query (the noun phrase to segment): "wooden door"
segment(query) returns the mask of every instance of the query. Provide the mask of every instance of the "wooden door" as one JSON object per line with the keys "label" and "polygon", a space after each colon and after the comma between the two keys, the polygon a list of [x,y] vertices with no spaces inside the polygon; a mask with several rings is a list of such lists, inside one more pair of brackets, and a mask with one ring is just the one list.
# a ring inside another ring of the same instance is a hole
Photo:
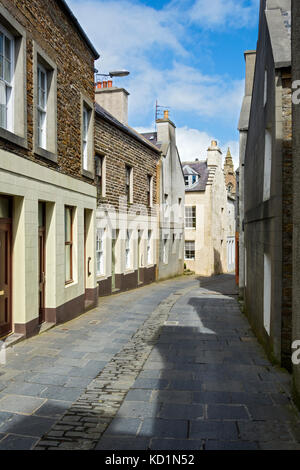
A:
{"label": "wooden door", "polygon": [[6,335],[12,331],[12,281],[12,266],[11,243],[11,220],[7,219],[0,219],[0,337]]}

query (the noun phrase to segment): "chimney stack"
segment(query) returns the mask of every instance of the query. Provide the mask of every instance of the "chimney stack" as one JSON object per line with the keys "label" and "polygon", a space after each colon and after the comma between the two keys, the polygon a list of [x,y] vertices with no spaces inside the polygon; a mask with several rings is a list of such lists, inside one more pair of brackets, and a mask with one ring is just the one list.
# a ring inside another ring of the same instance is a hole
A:
{"label": "chimney stack", "polygon": [[169,119],[169,111],[165,109],[164,113],[164,117],[156,120],[157,130],[157,141],[163,143],[168,144],[166,143],[172,142],[175,146],[176,144],[176,140],[175,131],[176,127],[174,123]]}
{"label": "chimney stack", "polygon": [[222,154],[221,150],[218,146],[218,144],[216,140],[212,140],[211,142],[211,146],[208,148],[207,153],[207,165],[210,166],[218,166],[222,169]]}
{"label": "chimney stack", "polygon": [[96,103],[102,107],[124,125],[128,125],[128,98],[129,94],[128,91],[123,88],[112,87],[112,80],[102,81],[102,88],[97,85],[95,89],[95,99]]}

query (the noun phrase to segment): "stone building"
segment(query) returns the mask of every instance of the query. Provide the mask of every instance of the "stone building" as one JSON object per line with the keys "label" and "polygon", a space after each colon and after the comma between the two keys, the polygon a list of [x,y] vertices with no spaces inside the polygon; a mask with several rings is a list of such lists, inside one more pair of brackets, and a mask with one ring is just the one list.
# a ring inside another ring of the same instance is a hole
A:
{"label": "stone building", "polygon": [[184,179],[180,157],[176,144],[176,129],[175,125],[169,118],[168,111],[164,111],[164,117],[156,120],[157,131],[145,134],[143,134],[145,138],[161,150],[161,157],[158,164],[157,177],[157,197],[159,217],[159,231],[157,269],[157,279],[160,280],[176,276],[182,274],[184,269],[184,214],[185,190]]}
{"label": "stone building", "polygon": [[245,280],[245,309],[253,328],[271,356],[286,368],[291,369],[292,309],[292,251],[293,221],[292,217],[293,175],[292,167],[291,74],[291,9],[289,0],[261,0],[260,9],[259,31],[253,87],[244,166],[244,229],[246,257]]}
{"label": "stone building", "polygon": [[[300,5],[297,0],[292,3],[292,77],[294,85],[293,114],[293,330],[292,337],[293,341],[297,341],[297,347],[299,350],[300,330],[300,102],[299,98],[300,70],[300,59],[299,55],[300,39]],[[293,367],[294,387],[298,405],[300,405],[300,364],[293,363]]]}
{"label": "stone building", "polygon": [[225,184],[227,189],[227,190],[230,195],[235,196],[236,192],[236,177],[234,169],[234,166],[231,153],[229,147],[227,153],[225,160],[224,167]]}
{"label": "stone building", "polygon": [[97,300],[97,288],[95,272],[95,227],[96,187],[94,183],[93,117],[94,113],[94,90],[93,83],[94,61],[99,56],[65,2],[61,0],[39,0],[33,1],[2,0],[0,6],[0,41],[2,49],[0,79],[0,290],[0,337],[13,332],[17,335],[29,336],[39,331],[42,323],[55,323],[67,320],[83,312],[87,306],[95,305]]}
{"label": "stone building", "polygon": [[228,225],[227,188],[226,188],[222,162],[222,153],[216,141],[212,141],[211,146],[208,148],[206,161],[183,162],[183,169],[185,180],[185,257],[186,267],[198,274],[206,276],[227,272],[227,247]]}
{"label": "stone building", "polygon": [[245,69],[245,91],[238,125],[239,135],[239,159],[238,182],[238,190],[236,195],[237,199],[237,245],[238,249],[237,256],[238,263],[236,266],[236,275],[238,283],[240,296],[243,298],[245,285],[245,256],[244,233],[244,170],[245,156],[247,140],[253,85],[256,55],[256,51],[246,51],[244,54],[246,71]]}
{"label": "stone building", "polygon": [[128,92],[122,88],[113,87],[105,88],[97,83],[96,92],[95,123],[95,139],[96,181],[98,189],[98,199],[96,241],[96,272],[100,296],[130,289],[152,282],[156,279],[158,244],[158,224],[157,169],[161,154],[159,149],[128,125]]}

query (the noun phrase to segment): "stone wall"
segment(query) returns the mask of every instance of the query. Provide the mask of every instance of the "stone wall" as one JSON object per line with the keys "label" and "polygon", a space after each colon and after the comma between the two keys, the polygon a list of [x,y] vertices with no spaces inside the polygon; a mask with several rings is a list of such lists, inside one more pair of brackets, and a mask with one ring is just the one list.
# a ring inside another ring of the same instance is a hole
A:
{"label": "stone wall", "polygon": [[[70,20],[54,0],[1,0],[3,5],[9,12],[26,30],[26,45],[27,55],[26,59],[27,105],[27,127],[28,149],[21,148],[0,138],[0,149],[6,150],[46,166],[50,167],[56,171],[67,174],[93,184],[95,183],[81,175],[81,93],[89,100],[94,101],[94,57]],[[33,150],[33,135],[34,131],[33,114],[33,44],[34,40],[57,66],[57,149],[58,159],[57,163],[53,163],[49,160],[38,157]]]}

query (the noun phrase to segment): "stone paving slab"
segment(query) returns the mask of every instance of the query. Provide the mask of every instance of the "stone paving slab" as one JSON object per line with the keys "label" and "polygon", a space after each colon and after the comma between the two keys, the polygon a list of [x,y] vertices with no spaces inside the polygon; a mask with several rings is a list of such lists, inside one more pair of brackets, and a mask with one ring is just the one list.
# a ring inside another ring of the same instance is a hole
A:
{"label": "stone paving slab", "polygon": [[[0,392],[0,450],[3,442],[8,446],[40,449],[169,450],[220,450],[299,449],[300,437],[300,416],[293,403],[290,392],[290,376],[270,364],[252,332],[246,319],[240,312],[232,276],[224,275],[201,283],[195,278],[180,278],[104,299],[99,308],[67,324],[55,328],[39,337],[37,343],[32,339],[22,347],[22,343],[16,345],[0,378],[4,387]],[[20,387],[25,398],[46,400],[28,416],[18,414],[15,410],[1,411],[1,401],[13,396],[14,384]],[[37,436],[27,435],[31,419]],[[20,356],[27,365],[26,371],[20,365]],[[9,419],[14,426],[8,426]],[[41,435],[43,425],[46,431]]]}

